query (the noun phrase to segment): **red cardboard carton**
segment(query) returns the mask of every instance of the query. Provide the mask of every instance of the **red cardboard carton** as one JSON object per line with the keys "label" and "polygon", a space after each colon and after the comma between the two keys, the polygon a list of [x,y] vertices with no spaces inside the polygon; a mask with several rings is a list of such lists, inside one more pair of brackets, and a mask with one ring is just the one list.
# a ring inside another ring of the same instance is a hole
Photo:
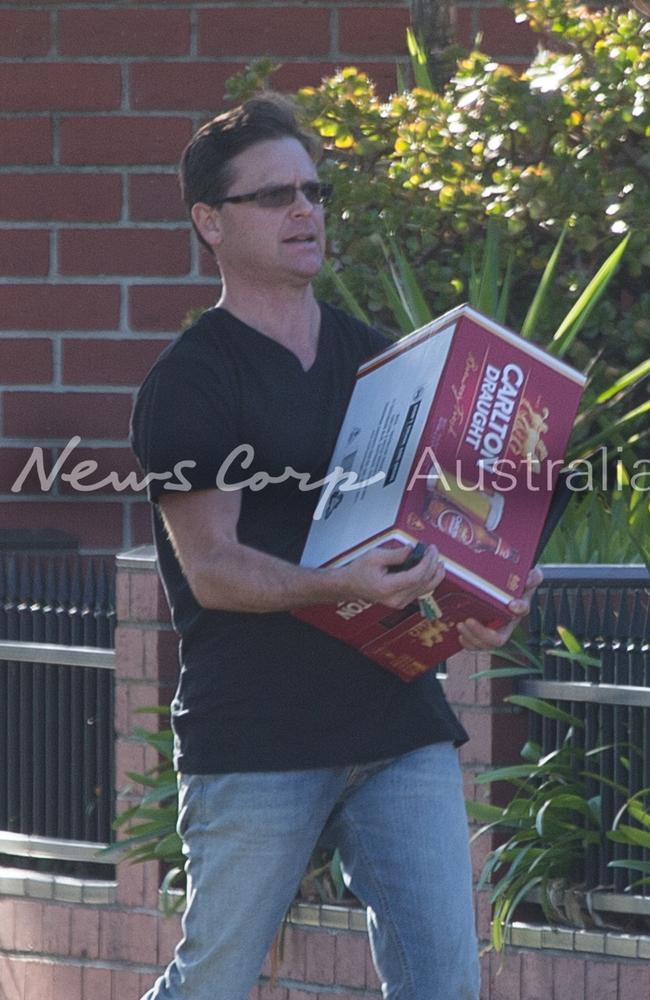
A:
{"label": "red cardboard carton", "polygon": [[456,624],[470,616],[493,628],[509,620],[508,602],[522,595],[545,519],[586,379],[579,372],[464,304],[392,345],[360,368],[301,560],[303,566],[342,565],[375,545],[435,543],[447,570],[445,580],[432,596],[401,611],[360,600],[297,609],[293,614],[361,650],[369,658],[409,681],[460,649]]}

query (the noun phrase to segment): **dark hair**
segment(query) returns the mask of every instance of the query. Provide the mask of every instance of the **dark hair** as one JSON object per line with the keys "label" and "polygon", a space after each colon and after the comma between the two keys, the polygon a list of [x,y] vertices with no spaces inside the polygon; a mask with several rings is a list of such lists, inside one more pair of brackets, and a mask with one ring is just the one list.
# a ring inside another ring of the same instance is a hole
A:
{"label": "dark hair", "polygon": [[295,106],[289,98],[269,92],[253,97],[239,106],[217,116],[200,127],[183,151],[179,173],[182,195],[188,210],[197,202],[214,204],[225,196],[232,180],[231,159],[258,142],[287,137],[295,138],[302,144],[314,162],[319,162],[322,151],[318,137],[300,127]]}

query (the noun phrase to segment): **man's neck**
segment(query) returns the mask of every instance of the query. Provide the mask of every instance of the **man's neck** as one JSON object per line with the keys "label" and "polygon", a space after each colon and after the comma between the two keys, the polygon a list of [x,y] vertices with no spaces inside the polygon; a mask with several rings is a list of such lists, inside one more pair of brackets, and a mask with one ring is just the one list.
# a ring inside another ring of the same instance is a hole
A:
{"label": "man's neck", "polygon": [[250,289],[238,290],[230,284],[225,287],[218,305],[227,310],[243,322],[284,345],[298,356],[304,367],[309,367],[315,357],[320,323],[320,310],[310,283],[297,288]]}

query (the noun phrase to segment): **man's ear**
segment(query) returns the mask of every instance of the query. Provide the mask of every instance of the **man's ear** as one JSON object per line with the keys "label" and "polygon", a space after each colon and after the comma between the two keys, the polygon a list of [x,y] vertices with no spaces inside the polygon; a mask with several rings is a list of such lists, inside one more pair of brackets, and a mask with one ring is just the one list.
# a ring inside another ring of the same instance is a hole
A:
{"label": "man's ear", "polygon": [[204,241],[214,250],[220,245],[222,236],[220,220],[220,214],[216,208],[205,203],[197,202],[192,206],[191,215],[194,224]]}

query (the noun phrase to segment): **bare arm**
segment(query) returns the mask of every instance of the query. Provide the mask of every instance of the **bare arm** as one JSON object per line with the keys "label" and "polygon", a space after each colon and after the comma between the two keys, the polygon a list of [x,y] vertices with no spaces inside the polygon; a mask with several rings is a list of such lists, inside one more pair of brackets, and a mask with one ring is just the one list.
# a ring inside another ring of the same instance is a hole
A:
{"label": "bare arm", "polygon": [[239,543],[236,530],[242,501],[240,493],[204,490],[162,497],[160,507],[168,533],[195,598],[205,608],[235,611],[260,612],[286,611],[298,607],[359,598],[397,608],[405,607],[420,595],[434,590],[444,577],[444,570],[435,547],[431,546],[416,567],[394,574],[388,568],[401,564],[411,552],[410,547],[376,548],[341,568],[312,569],[298,566]]}

